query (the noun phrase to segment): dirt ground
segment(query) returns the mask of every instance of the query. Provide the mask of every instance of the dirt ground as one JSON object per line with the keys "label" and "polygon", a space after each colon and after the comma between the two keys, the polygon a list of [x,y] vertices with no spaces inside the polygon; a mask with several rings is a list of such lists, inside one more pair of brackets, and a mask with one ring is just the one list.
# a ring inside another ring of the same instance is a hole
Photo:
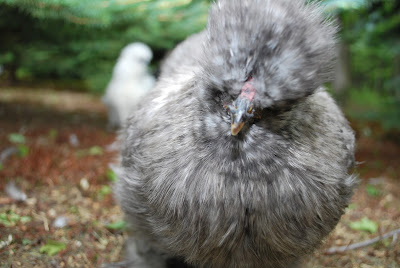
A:
{"label": "dirt ground", "polygon": [[[0,267],[98,267],[104,263],[116,262],[123,259],[123,246],[127,231],[119,225],[124,217],[113,200],[111,190],[113,176],[109,173],[109,164],[117,161],[118,153],[109,146],[115,139],[115,133],[107,130],[106,111],[99,98],[81,93],[61,92],[48,89],[36,89],[0,88],[0,153],[22,144],[27,151],[7,157],[0,166]],[[304,267],[400,267],[400,238],[392,237],[362,248],[334,254],[326,254],[327,249],[336,246],[345,246],[376,237],[400,227],[400,133],[385,133],[376,124],[352,123],[357,132],[358,145],[356,157],[359,164],[355,172],[360,174],[361,182],[346,213],[336,228],[317,252],[304,261]],[[17,202],[5,193],[6,186],[13,181],[17,187],[26,194],[26,200]],[[366,217],[369,223],[377,223],[377,230],[363,231],[353,225]],[[22,134],[26,141],[16,141],[9,137],[12,132]]]}

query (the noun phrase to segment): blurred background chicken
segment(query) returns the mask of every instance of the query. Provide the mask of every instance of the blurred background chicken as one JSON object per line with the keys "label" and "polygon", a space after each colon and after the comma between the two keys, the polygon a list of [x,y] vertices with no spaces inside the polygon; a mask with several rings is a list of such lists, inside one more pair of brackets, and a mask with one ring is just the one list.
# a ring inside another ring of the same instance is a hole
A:
{"label": "blurred background chicken", "polygon": [[298,264],[301,258],[314,250],[336,225],[347,206],[355,185],[355,179],[348,173],[354,162],[354,134],[343,115],[322,85],[330,79],[334,56],[336,28],[322,17],[320,8],[314,4],[305,5],[303,1],[281,0],[220,0],[211,7],[207,29],[187,39],[174,50],[164,64],[158,84],[139,103],[122,134],[122,161],[115,195],[125,213],[133,233],[129,248],[129,258],[133,267],[149,268],[166,267],[166,259],[177,257],[196,267],[227,268],[293,267]]}
{"label": "blurred background chicken", "polygon": [[140,98],[149,90],[154,86],[155,79],[148,71],[148,65],[152,58],[152,51],[148,46],[142,43],[132,43],[124,48],[121,53],[114,68],[112,78],[107,87],[105,94],[102,99],[108,108],[109,126],[111,128],[117,128],[121,127],[131,112],[135,107]]}

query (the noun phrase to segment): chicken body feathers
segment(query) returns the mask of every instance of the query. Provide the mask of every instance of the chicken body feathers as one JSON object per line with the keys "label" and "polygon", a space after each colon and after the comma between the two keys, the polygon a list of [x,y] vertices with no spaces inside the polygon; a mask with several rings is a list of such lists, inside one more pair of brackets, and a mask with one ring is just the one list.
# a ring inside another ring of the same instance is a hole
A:
{"label": "chicken body feathers", "polygon": [[[119,179],[114,192],[128,218],[137,241],[146,244],[147,251],[143,249],[136,251],[136,258],[147,258],[150,251],[164,257],[181,257],[198,267],[232,268],[287,267],[303,256],[313,251],[336,225],[349,201],[356,181],[348,172],[354,163],[354,134],[338,107],[321,86],[324,79],[299,85],[289,99],[296,95],[296,101],[290,104],[282,98],[258,103],[263,107],[261,119],[249,124],[236,137],[230,134],[230,116],[218,101],[236,94],[239,78],[216,77],[217,71],[210,73],[215,58],[207,58],[210,49],[210,33],[205,31],[187,39],[175,49],[165,63],[155,88],[143,98],[122,135],[122,165],[118,173]],[[225,58],[227,75],[235,75],[235,64],[229,67],[229,59]],[[222,10],[229,1],[221,1],[212,8]],[[308,62],[319,70],[323,59]],[[267,3],[271,9],[280,1],[255,1]],[[207,29],[214,28],[211,21]]]}

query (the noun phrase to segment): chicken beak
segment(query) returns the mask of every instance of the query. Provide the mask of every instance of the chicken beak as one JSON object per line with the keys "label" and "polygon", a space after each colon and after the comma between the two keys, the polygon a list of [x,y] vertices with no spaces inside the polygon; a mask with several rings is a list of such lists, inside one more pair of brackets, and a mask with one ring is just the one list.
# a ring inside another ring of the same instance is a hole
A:
{"label": "chicken beak", "polygon": [[232,122],[231,125],[231,132],[232,136],[235,136],[240,132],[244,125],[244,122],[236,123]]}
{"label": "chicken beak", "polygon": [[245,98],[241,97],[243,96],[239,96],[233,103],[229,108],[230,108],[231,114],[231,134],[234,136],[238,135],[238,134],[242,129],[248,118],[252,117],[251,111],[252,113],[252,106],[253,108],[252,102]]}
{"label": "chicken beak", "polygon": [[228,107],[231,115],[231,132],[232,136],[236,136],[242,129],[244,125],[249,118],[253,117],[253,101],[256,91],[253,85],[253,78],[250,76],[245,83],[242,88],[239,95],[235,101]]}

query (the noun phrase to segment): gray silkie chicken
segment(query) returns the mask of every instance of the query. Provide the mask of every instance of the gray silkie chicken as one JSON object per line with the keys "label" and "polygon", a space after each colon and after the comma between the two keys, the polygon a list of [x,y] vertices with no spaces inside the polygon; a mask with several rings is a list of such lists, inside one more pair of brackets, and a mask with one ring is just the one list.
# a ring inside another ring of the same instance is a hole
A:
{"label": "gray silkie chicken", "polygon": [[163,65],[160,77],[154,89],[145,96],[135,110],[122,134],[122,161],[115,190],[115,194],[132,229],[128,257],[133,268],[165,268],[168,258],[177,258],[195,267],[208,268],[234,268],[295,267],[302,257],[312,252],[337,224],[352,195],[357,180],[348,173],[354,162],[354,134],[342,113],[322,86],[330,77],[333,64],[336,27],[323,18],[319,5],[290,0],[221,0],[211,5],[207,30],[190,37],[176,48]]}

